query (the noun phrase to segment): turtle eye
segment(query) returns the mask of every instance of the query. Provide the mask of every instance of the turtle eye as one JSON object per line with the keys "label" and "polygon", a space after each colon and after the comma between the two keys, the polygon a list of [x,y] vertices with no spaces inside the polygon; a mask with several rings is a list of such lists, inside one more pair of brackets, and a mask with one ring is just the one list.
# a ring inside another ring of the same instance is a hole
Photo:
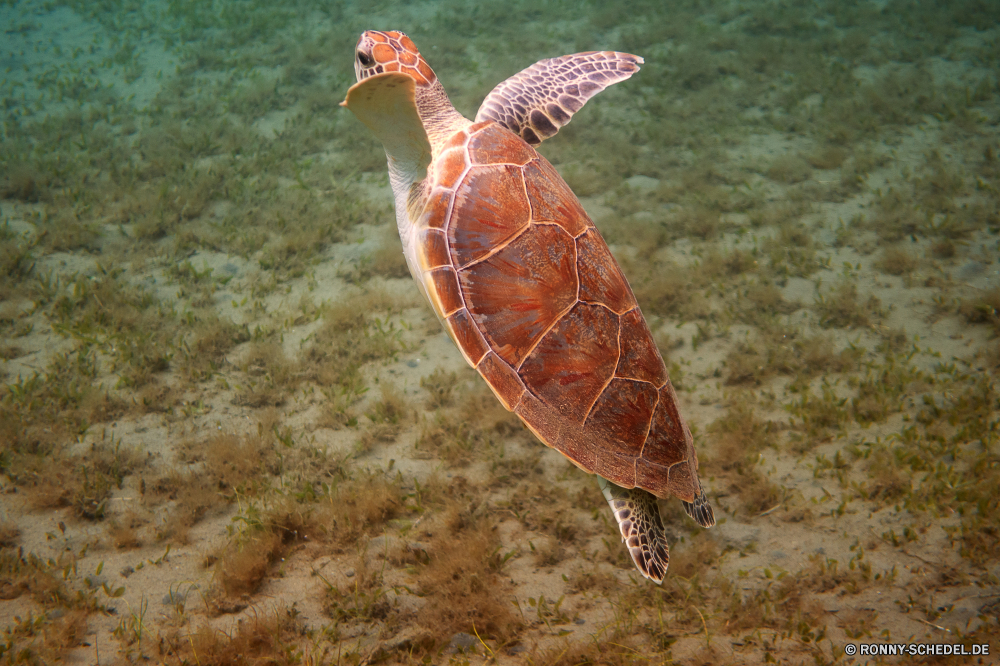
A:
{"label": "turtle eye", "polygon": [[367,67],[374,65],[375,61],[370,55],[362,51],[357,51],[357,58],[361,65]]}

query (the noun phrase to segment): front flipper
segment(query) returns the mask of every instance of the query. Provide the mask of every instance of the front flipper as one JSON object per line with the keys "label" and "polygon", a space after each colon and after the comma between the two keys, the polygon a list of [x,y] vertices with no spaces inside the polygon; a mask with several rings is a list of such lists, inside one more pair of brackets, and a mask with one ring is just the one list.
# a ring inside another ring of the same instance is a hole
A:
{"label": "front flipper", "polygon": [[[431,148],[427,134],[417,109],[415,99],[415,81],[411,76],[397,72],[386,72],[371,76],[351,86],[341,106],[348,108],[360,121],[370,128],[383,145],[391,163],[396,162],[398,167],[419,174],[424,173],[431,160]],[[424,175],[417,175],[416,179],[422,179]]]}
{"label": "front flipper", "polygon": [[536,145],[556,134],[589,99],[612,84],[628,79],[644,61],[641,57],[621,52],[604,51],[579,53],[540,61],[502,82],[491,91],[484,101],[476,116],[476,122],[494,120],[519,135],[529,144]]}
{"label": "front flipper", "polygon": [[614,514],[619,526],[622,537],[637,568],[643,576],[658,584],[662,583],[669,563],[669,550],[655,495],[638,488],[624,489],[598,476],[598,483]]}

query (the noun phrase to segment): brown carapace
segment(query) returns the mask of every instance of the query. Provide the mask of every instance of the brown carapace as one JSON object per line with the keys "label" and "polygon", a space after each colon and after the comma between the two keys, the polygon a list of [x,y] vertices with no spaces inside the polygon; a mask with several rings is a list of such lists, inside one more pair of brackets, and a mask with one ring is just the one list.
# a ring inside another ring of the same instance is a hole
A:
{"label": "brown carapace", "polygon": [[588,472],[596,473],[624,487],[640,486],[658,496],[676,495],[691,503],[698,493],[694,456],[664,364],[627,282],[602,237],[568,187],[547,160],[494,122],[483,122],[455,133],[452,146],[435,160],[428,172],[431,197],[422,214],[428,223],[416,248],[427,273],[428,290],[471,365],[477,368],[506,407],[521,416],[542,441],[559,450]]}
{"label": "brown carapace", "polygon": [[[455,113],[435,76],[405,34],[366,32],[358,43],[358,80],[345,104],[384,139],[396,198],[397,220],[411,272],[470,365],[478,370],[506,409],[514,411],[544,443],[556,449],[583,470],[597,475],[636,565],[645,576],[661,582],[668,560],[666,540],[655,499],[677,496],[694,519],[704,526],[714,525],[714,515],[701,486],[691,432],[678,412],[676,393],[628,282],[591,219],[554,167],[530,145],[552,136],[593,93],[636,72],[643,59],[615,52],[577,54],[538,63],[493,89],[473,123]],[[426,131],[406,148],[389,144],[407,141],[398,128],[419,126]],[[426,159],[413,157],[430,148]]]}

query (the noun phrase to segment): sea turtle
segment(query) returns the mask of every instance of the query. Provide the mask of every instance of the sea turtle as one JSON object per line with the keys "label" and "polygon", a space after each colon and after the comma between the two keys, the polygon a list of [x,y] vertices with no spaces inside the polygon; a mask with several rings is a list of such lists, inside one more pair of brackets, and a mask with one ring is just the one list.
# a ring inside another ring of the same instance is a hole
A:
{"label": "sea turtle", "polygon": [[543,443],[560,451],[579,468],[596,475],[636,567],[647,578],[661,583],[668,565],[668,547],[656,499],[677,495],[692,518],[706,528],[714,524],[714,514],[699,480],[691,432],[679,413],[675,391],[630,287],[605,242],[571,190],[548,161],[531,147],[554,135],[596,93],[638,71],[642,58],[621,52],[586,52],[540,61],[496,86],[483,102],[473,123],[454,109],[443,87],[410,38],[400,31],[369,31],[362,33],[355,52],[356,82],[342,104],[374,132],[386,151],[398,226],[407,265],[415,281],[469,364],[479,372],[506,409],[515,412]]}

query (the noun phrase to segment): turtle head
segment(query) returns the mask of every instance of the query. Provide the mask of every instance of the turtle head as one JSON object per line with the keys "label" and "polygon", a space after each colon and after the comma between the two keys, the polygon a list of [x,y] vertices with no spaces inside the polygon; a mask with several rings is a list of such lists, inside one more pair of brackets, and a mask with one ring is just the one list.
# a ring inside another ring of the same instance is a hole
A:
{"label": "turtle head", "polygon": [[400,72],[412,77],[418,86],[428,86],[436,82],[436,75],[420,54],[412,40],[400,31],[382,31],[368,30],[361,35],[358,41],[355,54],[355,71],[359,82],[373,75],[385,72]]}
{"label": "turtle head", "polygon": [[422,179],[433,154],[459,129],[471,123],[453,108],[441,83],[418,51],[412,40],[402,32],[369,30],[362,33],[355,50],[355,69],[358,81],[348,91],[347,98],[340,104],[349,109],[377,135],[389,155],[390,171],[405,172],[410,182]]}

